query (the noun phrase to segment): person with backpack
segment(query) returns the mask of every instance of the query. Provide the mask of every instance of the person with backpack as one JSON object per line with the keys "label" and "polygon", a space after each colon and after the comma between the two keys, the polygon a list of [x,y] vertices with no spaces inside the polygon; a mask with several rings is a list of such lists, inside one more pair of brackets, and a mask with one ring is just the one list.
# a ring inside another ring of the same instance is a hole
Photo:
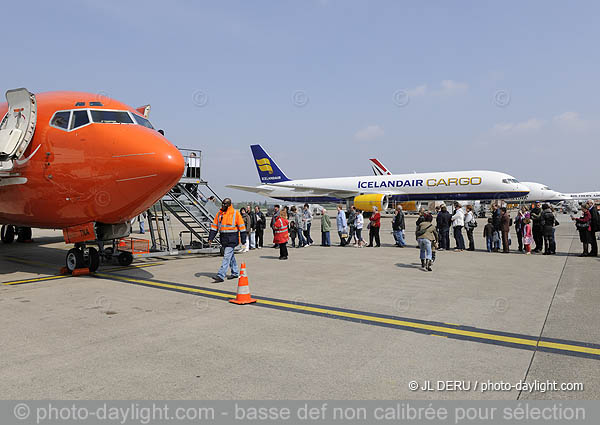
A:
{"label": "person with backpack", "polygon": [[423,220],[417,228],[415,234],[420,250],[421,267],[428,271],[432,271],[433,255],[433,250],[438,239],[438,235],[432,222],[434,217],[428,212],[423,215]]}
{"label": "person with backpack", "polygon": [[465,227],[469,244],[467,251],[475,251],[475,246],[473,234],[475,229],[478,225],[474,215],[472,205],[467,205],[466,208],[465,223]]}

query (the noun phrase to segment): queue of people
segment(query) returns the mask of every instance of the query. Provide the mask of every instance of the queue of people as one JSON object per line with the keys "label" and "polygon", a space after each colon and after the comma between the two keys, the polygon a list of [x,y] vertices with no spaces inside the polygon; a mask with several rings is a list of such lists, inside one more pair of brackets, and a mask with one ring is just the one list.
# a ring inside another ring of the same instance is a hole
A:
{"label": "queue of people", "polygon": [[[556,254],[555,230],[559,223],[551,205],[536,202],[530,210],[526,205],[521,207],[513,220],[507,208],[492,204],[491,212],[483,231],[487,251],[509,253],[511,244],[510,228],[514,225],[519,251],[529,255],[533,253]],[[478,225],[472,206],[454,202],[452,214],[444,204],[440,207],[434,224],[432,214],[423,208],[419,211],[415,234],[422,268],[430,272],[436,257],[436,251],[450,250],[450,232],[452,231],[457,252],[475,250],[474,232]],[[215,278],[215,282],[223,282],[230,267],[231,273],[230,278],[237,277],[239,273],[233,249],[241,243],[244,251],[263,248],[266,217],[257,204],[253,210],[249,205],[241,208],[238,215],[231,205],[231,199],[223,199],[222,206],[214,220],[209,237],[210,241],[219,233],[224,250],[223,264]],[[273,234],[274,247],[280,250],[279,260],[287,260],[289,254],[287,245],[290,238],[292,248],[312,246],[311,229],[313,215],[307,203],[301,210],[275,205],[270,224]],[[340,241],[338,246],[380,247],[381,214],[374,205],[368,220],[369,244],[365,245],[362,235],[365,221],[362,211],[353,206],[346,213],[342,205],[338,205],[335,220],[335,226]],[[583,247],[580,257],[598,257],[596,234],[600,229],[600,215],[594,201],[582,203],[580,217],[570,216],[577,228]],[[392,231],[396,247],[406,247],[405,216],[402,207],[398,204],[392,222]],[[321,246],[331,247],[331,231],[333,223],[326,209],[321,209]],[[467,233],[468,249],[465,245],[463,230]]]}

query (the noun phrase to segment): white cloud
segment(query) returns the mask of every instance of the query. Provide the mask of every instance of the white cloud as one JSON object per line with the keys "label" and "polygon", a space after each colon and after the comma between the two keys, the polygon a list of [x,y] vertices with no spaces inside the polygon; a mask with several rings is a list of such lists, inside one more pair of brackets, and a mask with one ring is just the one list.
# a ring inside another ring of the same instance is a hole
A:
{"label": "white cloud", "polygon": [[428,85],[426,84],[419,85],[413,88],[404,90],[404,92],[409,98],[413,98],[422,97],[429,95],[448,96],[461,94],[467,91],[469,87],[467,83],[454,81],[455,80],[443,80],[440,84],[440,89],[430,89]]}
{"label": "white cloud", "polygon": [[521,122],[511,123],[513,122],[503,123],[498,123],[493,126],[492,131],[493,134],[521,133],[526,132],[535,132],[540,130],[544,125],[544,121],[536,118],[530,118],[529,120]]}
{"label": "white cloud", "polygon": [[590,128],[592,123],[581,118],[577,112],[568,111],[561,114],[553,118],[553,122],[560,128],[566,131],[584,132]]}
{"label": "white cloud", "polygon": [[416,87],[415,88],[406,90],[406,93],[412,98],[426,95],[427,93],[428,88],[426,84],[424,84]]}
{"label": "white cloud", "polygon": [[438,91],[437,94],[444,95],[450,95],[461,94],[467,91],[468,87],[468,84],[463,82],[459,82],[452,80],[443,80],[441,83],[441,90]]}
{"label": "white cloud", "polygon": [[385,135],[384,129],[377,125],[370,125],[356,132],[354,136],[356,140],[364,142],[368,141],[372,141]]}

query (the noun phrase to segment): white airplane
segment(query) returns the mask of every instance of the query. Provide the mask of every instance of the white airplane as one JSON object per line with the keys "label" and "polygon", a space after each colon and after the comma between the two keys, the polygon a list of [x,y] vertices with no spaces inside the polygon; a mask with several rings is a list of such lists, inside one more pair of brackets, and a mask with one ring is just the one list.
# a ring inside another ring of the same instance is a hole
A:
{"label": "white airplane", "polygon": [[524,197],[530,192],[527,187],[519,183],[510,175],[492,171],[466,171],[367,176],[295,180],[289,179],[260,145],[252,145],[251,148],[262,185],[257,186],[227,185],[227,187],[263,195],[273,198],[291,202],[325,203],[332,202],[352,202],[359,210],[370,211],[374,205],[381,210],[387,209],[389,200],[397,201],[426,200],[453,200],[510,199]]}
{"label": "white airplane", "polygon": [[566,198],[563,200],[574,201],[584,201],[592,199],[593,200],[599,200],[600,198],[600,192],[583,192],[579,193],[571,193],[561,194]]}
{"label": "white airplane", "polygon": [[544,202],[558,203],[566,200],[565,195],[559,192],[555,191],[551,189],[546,185],[540,183],[532,182],[521,182],[525,185],[530,189],[530,192],[525,199],[526,201],[533,202],[537,201]]}
{"label": "white airplane", "polygon": [[[519,182],[528,187],[530,191],[528,195],[522,200],[532,202],[538,201],[547,202],[560,202],[568,199],[565,195],[551,189],[546,185],[534,182]],[[389,175],[391,174],[390,170],[386,167],[376,158],[369,159],[372,168],[375,175]],[[513,179],[515,183],[518,180]]]}

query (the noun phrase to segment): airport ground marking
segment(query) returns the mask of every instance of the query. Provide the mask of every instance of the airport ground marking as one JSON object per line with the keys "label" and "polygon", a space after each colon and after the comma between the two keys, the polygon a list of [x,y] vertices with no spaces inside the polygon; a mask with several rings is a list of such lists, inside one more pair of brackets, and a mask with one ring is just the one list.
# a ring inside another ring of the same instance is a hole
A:
{"label": "airport ground marking", "polygon": [[[71,275],[65,275],[61,274],[59,275],[55,275],[33,278],[18,280],[2,282],[2,285],[7,286],[13,286],[32,283],[37,283],[44,282],[52,280],[63,279],[75,277]],[[161,263],[147,263],[149,264],[143,264],[126,266],[116,267],[106,271],[112,272],[117,271],[131,270],[159,265]],[[9,259],[17,262],[21,262],[19,258],[14,257]],[[50,264],[46,264],[37,262],[33,265],[38,265],[51,266]],[[28,262],[25,264],[35,263],[24,260]]]}
{"label": "airport ground marking", "polygon": [[[456,339],[502,346],[533,351],[538,350],[557,354],[590,358],[600,361],[600,344],[596,344],[577,341],[562,340],[476,328],[467,326],[392,316],[311,304],[263,297],[253,296],[257,301],[255,305],[259,306],[304,314],[308,314],[378,326],[390,327],[419,333]],[[130,277],[111,273],[94,273],[94,277],[125,282],[133,284],[218,299],[230,299],[236,296],[235,292],[224,291],[178,283]]]}

